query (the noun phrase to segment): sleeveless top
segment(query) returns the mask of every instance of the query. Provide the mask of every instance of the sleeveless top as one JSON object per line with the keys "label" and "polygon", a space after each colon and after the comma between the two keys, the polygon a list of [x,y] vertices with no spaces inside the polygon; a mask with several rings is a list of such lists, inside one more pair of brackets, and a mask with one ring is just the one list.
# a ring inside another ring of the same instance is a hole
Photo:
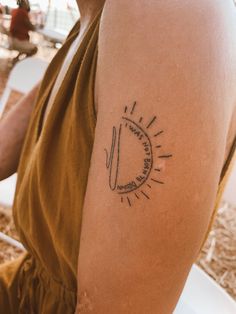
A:
{"label": "sleeveless top", "polygon": [[[76,304],[77,278],[77,261],[79,252],[80,234],[83,206],[94,139],[96,120],[94,104],[94,90],[97,55],[98,50],[97,46],[101,11],[90,25],[81,44],[74,57],[48,115],[43,128],[42,123],[45,110],[53,86],[65,57],[71,45],[79,33],[80,26],[79,22],[75,25],[62,48],[58,52],[48,68],[41,86],[24,145],[18,172],[18,181],[13,211],[16,227],[21,240],[29,252],[31,257],[21,274],[26,278],[20,289],[23,309],[27,293],[33,285],[39,296],[46,302],[48,286],[54,292],[54,300],[62,299],[67,306],[67,313],[74,312]],[[219,186],[216,205],[209,228],[209,232],[226,180],[230,170],[236,145],[235,141],[227,161],[223,169]],[[65,308],[61,310],[57,308],[56,313],[65,313]],[[40,277],[40,282],[35,283],[37,277]],[[31,276],[27,276],[27,272],[31,273]]]}

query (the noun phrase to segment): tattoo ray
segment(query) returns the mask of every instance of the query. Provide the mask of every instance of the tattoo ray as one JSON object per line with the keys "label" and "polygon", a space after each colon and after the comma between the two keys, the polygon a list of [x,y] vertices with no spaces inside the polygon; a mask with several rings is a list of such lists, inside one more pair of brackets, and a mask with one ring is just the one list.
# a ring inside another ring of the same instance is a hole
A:
{"label": "tattoo ray", "polygon": [[160,145],[156,146],[156,148],[161,148],[162,146],[163,145]]}
{"label": "tattoo ray", "polygon": [[140,192],[148,199],[150,199],[148,195],[143,191]]}
{"label": "tattoo ray", "polygon": [[151,185],[147,184],[148,187],[151,188]]}
{"label": "tattoo ray", "polygon": [[140,199],[138,195],[135,193],[136,198],[139,199]]}
{"label": "tattoo ray", "polygon": [[129,197],[127,197],[127,200],[130,207],[131,207],[131,203]]}
{"label": "tattoo ray", "polygon": [[151,179],[152,181],[160,184],[164,184],[164,182],[156,180],[152,178]]}
{"label": "tattoo ray", "polygon": [[158,168],[154,169],[156,171],[161,172],[161,169],[156,169]]}
{"label": "tattoo ray", "polygon": [[155,121],[157,117],[155,115],[154,117],[150,122],[146,128],[148,129]]}
{"label": "tattoo ray", "polygon": [[171,155],[162,155],[157,157],[160,158],[162,159],[165,158],[170,158],[174,155],[169,154]]}
{"label": "tattoo ray", "polygon": [[132,115],[135,109],[137,102],[136,104],[136,100],[134,103],[130,114]]}
{"label": "tattoo ray", "polygon": [[123,204],[123,197],[121,197],[121,201]]}
{"label": "tattoo ray", "polygon": [[128,108],[126,107],[128,106],[125,106],[124,113],[126,113]]}
{"label": "tattoo ray", "polygon": [[140,124],[142,122],[143,118],[144,117],[140,117],[139,122]]}
{"label": "tattoo ray", "polygon": [[164,131],[163,130],[154,135],[154,137],[156,137],[162,134]]}

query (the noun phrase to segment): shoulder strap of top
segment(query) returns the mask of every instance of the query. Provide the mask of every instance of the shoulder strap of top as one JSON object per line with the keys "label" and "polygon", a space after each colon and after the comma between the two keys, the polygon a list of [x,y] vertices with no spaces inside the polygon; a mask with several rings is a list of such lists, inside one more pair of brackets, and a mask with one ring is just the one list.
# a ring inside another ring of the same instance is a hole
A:
{"label": "shoulder strap of top", "polygon": [[220,183],[223,180],[230,167],[231,162],[234,157],[236,150],[236,136],[235,136],[232,147],[231,148],[230,152],[224,165],[222,170],[220,178]]}
{"label": "shoulder strap of top", "polygon": [[236,159],[236,135],[230,151],[230,152],[224,165],[221,173],[218,191],[217,192],[217,196],[214,209],[211,218],[208,228],[198,254],[199,255],[207,239],[210,232],[216,216],[224,191],[230,175],[232,171],[234,163]]}

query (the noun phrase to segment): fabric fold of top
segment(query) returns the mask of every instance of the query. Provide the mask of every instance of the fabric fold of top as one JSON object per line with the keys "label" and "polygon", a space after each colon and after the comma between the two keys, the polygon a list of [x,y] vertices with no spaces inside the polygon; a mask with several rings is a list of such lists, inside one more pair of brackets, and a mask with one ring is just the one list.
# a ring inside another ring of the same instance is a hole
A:
{"label": "fabric fold of top", "polygon": [[[77,263],[78,259],[83,205],[94,139],[96,120],[94,101],[94,88],[97,58],[97,47],[101,10],[88,28],[77,51],[74,56],[43,126],[42,122],[49,97],[66,55],[75,39],[79,35],[80,23],[76,23],[64,45],[55,57],[47,70],[39,91],[37,102],[30,123],[23,149],[18,172],[18,179],[13,211],[16,227],[22,242],[29,252],[30,256],[20,273],[19,297],[21,295],[21,312],[25,314],[27,309],[32,311],[37,303],[37,313],[70,313],[68,306],[68,300],[71,307],[71,314],[75,310],[77,287]],[[61,299],[57,302],[56,309],[52,302],[57,300],[56,291],[61,295]],[[43,311],[38,311],[39,307]]]}

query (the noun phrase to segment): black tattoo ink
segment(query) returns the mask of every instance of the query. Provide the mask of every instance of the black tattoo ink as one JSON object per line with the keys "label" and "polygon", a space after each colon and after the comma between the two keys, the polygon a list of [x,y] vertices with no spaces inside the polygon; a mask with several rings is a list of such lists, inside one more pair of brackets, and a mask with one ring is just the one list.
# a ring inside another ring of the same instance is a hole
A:
{"label": "black tattoo ink", "polygon": [[[118,174],[119,163],[120,147],[120,143],[121,131],[122,125],[120,125],[118,137],[118,141],[117,138],[117,131],[115,127],[113,127],[113,132],[111,148],[110,155],[108,158],[108,153],[106,149],[105,148],[106,156],[106,168],[110,170],[109,173],[109,184],[112,191],[116,190]],[[114,158],[115,150],[117,150],[117,158],[115,161]],[[113,167],[114,160],[116,163],[117,164]],[[114,179],[113,176],[113,171],[114,173]]]}
{"label": "black tattoo ink", "polygon": [[[165,132],[162,130],[153,135],[149,134],[149,129],[152,129],[157,118],[155,115],[145,127],[145,129],[140,125],[144,118],[139,116],[137,121],[133,119],[136,115],[137,102],[133,102],[131,109],[126,105],[124,109],[124,114],[120,119],[119,127],[113,126],[112,131],[112,138],[110,150],[105,149],[106,159],[106,167],[109,171],[109,186],[111,190],[119,195],[121,203],[125,203],[132,207],[133,203],[131,196],[132,192],[134,194],[136,201],[145,198],[149,200],[150,196],[142,188],[145,183],[151,193],[152,189],[151,181],[159,184],[164,185],[162,178],[158,176],[163,176],[157,162],[158,159],[171,158],[172,154],[158,154],[153,151],[153,147],[160,149],[162,149],[162,145],[156,142],[155,138]],[[129,165],[125,165],[126,159],[125,155],[126,151],[122,149],[125,145],[132,150],[133,146],[138,146],[139,155],[129,156],[128,161],[133,159],[132,166],[132,172],[126,171],[129,169]],[[151,176],[152,171],[156,171],[157,178]]]}
{"label": "black tattoo ink", "polygon": [[158,156],[158,158],[170,158],[174,155],[169,154],[171,155],[166,155]]}
{"label": "black tattoo ink", "polygon": [[147,129],[151,127],[151,126],[155,121],[156,119],[156,115],[151,121],[146,128],[147,128]]}
{"label": "black tattoo ink", "polygon": [[131,113],[131,116],[134,112],[136,106],[136,102],[134,102],[130,115]]}
{"label": "black tattoo ink", "polygon": [[162,134],[163,133],[165,132],[163,131],[161,131],[157,133],[153,136],[156,137]]}
{"label": "black tattoo ink", "polygon": [[127,200],[130,207],[131,207],[131,203],[129,197],[127,197]]}
{"label": "black tattoo ink", "polygon": [[150,199],[148,195],[143,191],[140,192],[148,199]]}
{"label": "black tattoo ink", "polygon": [[156,180],[152,178],[151,179],[152,181],[160,184],[164,184],[164,182]]}

